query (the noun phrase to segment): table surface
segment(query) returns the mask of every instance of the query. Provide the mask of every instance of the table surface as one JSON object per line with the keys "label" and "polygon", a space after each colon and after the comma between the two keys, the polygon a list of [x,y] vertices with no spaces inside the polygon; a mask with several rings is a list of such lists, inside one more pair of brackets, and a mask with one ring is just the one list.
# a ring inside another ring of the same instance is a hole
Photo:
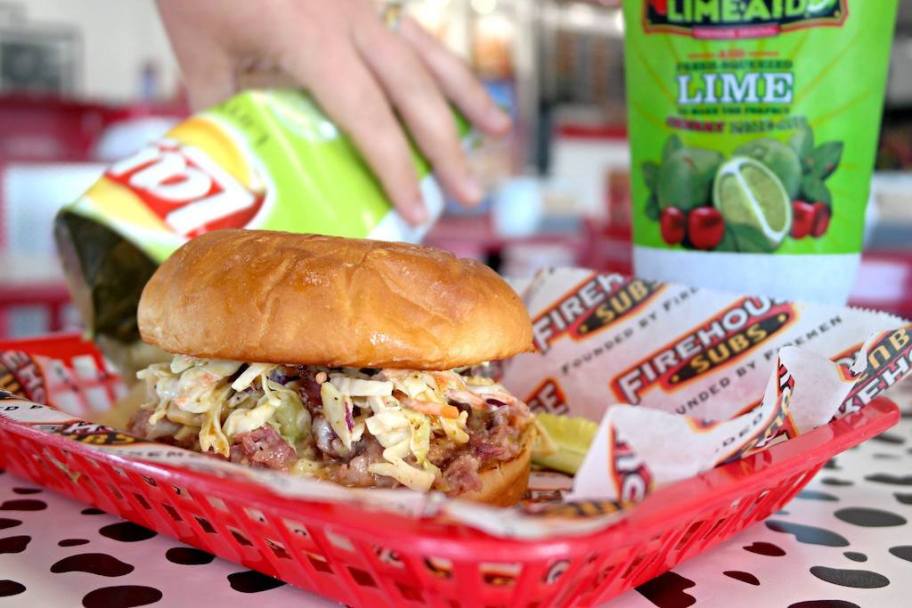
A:
{"label": "table surface", "polygon": [[[798,497],[764,523],[752,526],[708,553],[687,561],[668,573],[608,603],[607,608],[680,608],[692,605],[711,607],[756,607],[833,608],[909,606],[912,593],[912,459],[912,382],[907,382],[891,395],[905,410],[900,425],[831,461]],[[7,473],[0,475],[0,608],[19,606],[113,608],[151,604],[179,608],[248,606],[255,603],[275,608],[335,606],[328,601],[161,536],[129,524],[117,525],[121,520],[40,488]]]}

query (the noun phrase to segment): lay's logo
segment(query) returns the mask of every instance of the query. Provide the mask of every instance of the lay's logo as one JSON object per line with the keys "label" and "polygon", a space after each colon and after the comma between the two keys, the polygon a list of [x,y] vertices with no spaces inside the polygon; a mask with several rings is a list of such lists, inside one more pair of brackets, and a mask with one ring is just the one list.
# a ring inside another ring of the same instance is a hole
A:
{"label": "lay's logo", "polygon": [[612,389],[618,398],[635,405],[640,403],[642,394],[658,385],[664,392],[672,392],[710,372],[737,361],[752,351],[759,345],[791,324],[798,317],[793,305],[761,297],[746,297],[740,299],[711,318],[649,355],[614,378],[611,383]]}
{"label": "lay's logo", "polygon": [[133,156],[115,164],[105,173],[105,177],[132,190],[141,200],[171,231],[188,238],[219,228],[240,228],[246,226],[262,208],[265,198],[264,190],[247,188],[199,149],[166,139],[145,148]]}

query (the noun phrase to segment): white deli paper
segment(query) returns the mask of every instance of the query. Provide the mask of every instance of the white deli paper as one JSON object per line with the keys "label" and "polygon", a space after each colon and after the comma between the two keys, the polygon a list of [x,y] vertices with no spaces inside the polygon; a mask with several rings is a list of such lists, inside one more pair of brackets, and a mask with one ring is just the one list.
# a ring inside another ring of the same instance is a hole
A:
{"label": "white deli paper", "polygon": [[267,491],[295,499],[357,503],[365,507],[450,523],[457,521],[495,535],[532,538],[589,533],[617,521],[623,511],[661,485],[687,477],[823,425],[836,416],[860,409],[910,371],[912,326],[886,314],[741,296],[578,269],[545,270],[517,287],[530,310],[538,352],[521,355],[503,364],[501,381],[535,410],[584,416],[601,424],[568,497],[565,485],[557,475],[533,475],[533,500],[507,510],[403,490],[358,490],[279,472],[250,468],[171,446],[134,438],[116,430],[81,420],[107,407],[124,392],[121,383],[109,373],[96,350],[74,338],[73,350],[53,359],[23,350],[0,352],[0,389],[26,396],[30,401],[0,392],[0,426],[10,430],[25,427],[75,440],[85,449],[117,455],[121,459],[172,465],[257,483]]}
{"label": "white deli paper", "polygon": [[537,352],[516,357],[504,365],[502,383],[535,410],[586,417],[601,425],[574,483],[570,498],[637,502],[660,484],[682,479],[764,447],[769,441],[792,437],[826,423],[839,414],[858,409],[909,372],[909,329],[899,317],[862,310],[743,296],[578,269],[550,269],[517,286],[532,317]]}

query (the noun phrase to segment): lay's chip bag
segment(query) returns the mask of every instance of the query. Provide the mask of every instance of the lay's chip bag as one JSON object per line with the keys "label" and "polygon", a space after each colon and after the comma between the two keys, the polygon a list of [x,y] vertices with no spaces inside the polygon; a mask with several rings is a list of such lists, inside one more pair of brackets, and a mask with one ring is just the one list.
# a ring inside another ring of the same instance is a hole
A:
{"label": "lay's chip bag", "polygon": [[[430,220],[413,228],[391,207],[380,185],[351,142],[301,90],[284,90],[250,90],[180,123],[162,138],[114,165],[78,200],[61,211],[55,221],[55,236],[69,286],[89,333],[124,367],[143,364],[144,355],[138,355],[134,348],[139,348],[136,309],[142,288],[159,263],[190,238],[220,228],[257,228],[374,239],[418,242],[442,210],[445,201],[425,159],[412,152]],[[461,135],[468,137],[467,123],[456,117]]]}

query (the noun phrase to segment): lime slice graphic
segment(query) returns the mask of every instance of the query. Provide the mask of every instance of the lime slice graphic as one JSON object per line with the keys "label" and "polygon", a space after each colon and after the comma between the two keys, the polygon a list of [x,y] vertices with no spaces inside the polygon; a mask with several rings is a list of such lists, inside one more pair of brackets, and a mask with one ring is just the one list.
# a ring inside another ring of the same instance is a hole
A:
{"label": "lime slice graphic", "polygon": [[533,450],[533,461],[537,464],[555,470],[573,474],[578,470],[598,428],[596,423],[584,418],[564,416],[544,413],[540,413],[536,415],[537,422],[547,434],[556,449],[549,453],[538,454]]}
{"label": "lime slice graphic", "polygon": [[818,0],[809,2],[806,9],[808,14],[812,15],[823,12],[832,7],[839,1],[837,0]]}
{"label": "lime slice graphic", "polygon": [[713,200],[715,207],[719,210],[737,242],[740,251],[751,252],[771,252],[779,246],[791,228],[792,218],[792,208],[790,200],[782,184],[773,172],[761,163],[753,159],[744,157],[734,157],[722,165],[717,172],[713,189]]}
{"label": "lime slice graphic", "polygon": [[768,138],[762,138],[751,141],[734,150],[733,156],[743,156],[753,158],[761,162],[775,174],[782,184],[790,198],[795,198],[799,192],[802,176],[802,169],[800,160],[796,152],[789,146],[779,141]]}

